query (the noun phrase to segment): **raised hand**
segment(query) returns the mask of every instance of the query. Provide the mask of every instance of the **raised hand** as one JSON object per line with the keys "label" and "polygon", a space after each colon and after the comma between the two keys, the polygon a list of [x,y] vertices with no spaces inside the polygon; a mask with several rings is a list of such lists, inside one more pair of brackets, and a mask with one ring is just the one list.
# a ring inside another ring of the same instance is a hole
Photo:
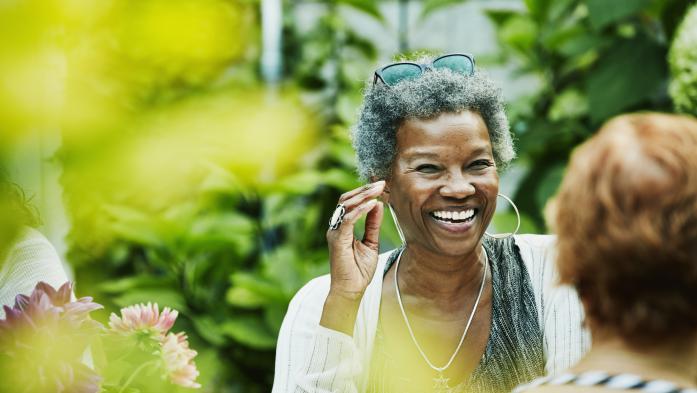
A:
{"label": "raised hand", "polygon": [[[385,181],[379,181],[350,191],[342,195],[339,200],[339,204],[344,206],[345,214],[339,226],[335,229],[330,228],[327,232],[331,269],[331,284],[329,294],[326,300],[320,324],[329,328],[352,334],[356,313],[362,297],[376,270],[379,252],[379,232],[384,210],[383,204],[375,199],[382,194],[385,186]],[[362,240],[355,239],[354,230],[356,221],[366,213],[365,232]]]}

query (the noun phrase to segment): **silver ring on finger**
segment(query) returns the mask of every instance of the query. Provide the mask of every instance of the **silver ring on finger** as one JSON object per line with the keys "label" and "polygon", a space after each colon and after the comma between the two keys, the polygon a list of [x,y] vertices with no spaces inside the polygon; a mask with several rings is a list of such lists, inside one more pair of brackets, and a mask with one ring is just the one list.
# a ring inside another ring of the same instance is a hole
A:
{"label": "silver ring on finger", "polygon": [[346,212],[346,209],[344,205],[340,203],[335,209],[329,221],[329,229],[334,230],[338,229],[343,221],[344,216]]}

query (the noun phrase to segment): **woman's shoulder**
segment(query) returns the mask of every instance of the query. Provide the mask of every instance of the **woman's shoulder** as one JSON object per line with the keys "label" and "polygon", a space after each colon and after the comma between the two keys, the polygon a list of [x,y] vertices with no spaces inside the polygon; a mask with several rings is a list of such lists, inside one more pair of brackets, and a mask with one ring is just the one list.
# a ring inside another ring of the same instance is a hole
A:
{"label": "woman's shoulder", "polygon": [[[14,243],[6,256],[0,269],[0,304],[11,305],[14,301],[14,297],[18,294],[29,294],[40,280],[56,288],[65,283],[68,279],[59,256],[55,249],[48,239],[35,229],[26,227],[20,236]],[[5,315],[0,312],[0,316]]]}
{"label": "woman's shoulder", "polygon": [[522,234],[524,235],[515,235],[513,241],[526,267],[531,275],[542,274],[551,269],[554,270],[554,261],[556,253],[556,236],[550,235]]}
{"label": "woman's shoulder", "polygon": [[538,252],[547,250],[552,249],[556,246],[556,235],[540,234],[520,234],[514,236],[514,240],[515,244],[519,247],[524,247],[533,251],[534,252]]}

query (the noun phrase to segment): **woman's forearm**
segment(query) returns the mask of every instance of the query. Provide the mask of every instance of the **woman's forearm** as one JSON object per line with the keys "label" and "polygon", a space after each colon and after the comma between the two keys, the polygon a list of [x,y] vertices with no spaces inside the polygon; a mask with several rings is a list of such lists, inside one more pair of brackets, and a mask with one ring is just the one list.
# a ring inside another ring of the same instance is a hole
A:
{"label": "woman's forearm", "polygon": [[353,332],[362,295],[350,295],[335,293],[330,291],[325,301],[320,321],[320,325],[326,328],[344,333],[353,337]]}

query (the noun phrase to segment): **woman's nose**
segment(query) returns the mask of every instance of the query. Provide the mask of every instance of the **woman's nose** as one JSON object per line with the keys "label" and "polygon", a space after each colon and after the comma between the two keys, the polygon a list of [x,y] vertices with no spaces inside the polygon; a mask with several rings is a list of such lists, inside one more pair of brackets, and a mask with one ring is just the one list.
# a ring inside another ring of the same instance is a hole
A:
{"label": "woman's nose", "polygon": [[450,175],[440,189],[441,196],[447,197],[461,199],[469,196],[475,194],[475,188],[471,181],[466,176],[462,176],[463,175],[459,174],[455,175]]}

